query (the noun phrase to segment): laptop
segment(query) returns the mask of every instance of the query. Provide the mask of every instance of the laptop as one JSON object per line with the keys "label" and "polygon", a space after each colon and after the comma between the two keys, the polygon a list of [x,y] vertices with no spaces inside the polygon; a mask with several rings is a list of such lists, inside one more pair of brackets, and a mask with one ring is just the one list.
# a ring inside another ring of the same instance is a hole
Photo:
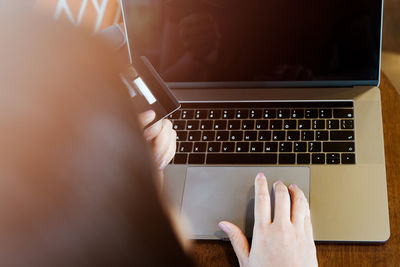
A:
{"label": "laptop", "polygon": [[216,226],[220,220],[228,220],[238,225],[249,238],[252,234],[254,199],[254,178],[258,172],[265,172],[270,188],[274,181],[281,180],[288,185],[295,182],[304,192],[309,200],[315,241],[356,242],[386,242],[390,234],[380,93],[379,89],[382,25],[382,0],[311,0],[301,1],[287,0],[273,1],[251,0],[121,0],[131,60],[145,55],[181,102],[181,109],[169,116],[177,133],[177,154],[165,171],[165,193],[192,225],[192,239],[222,239],[227,237]]}

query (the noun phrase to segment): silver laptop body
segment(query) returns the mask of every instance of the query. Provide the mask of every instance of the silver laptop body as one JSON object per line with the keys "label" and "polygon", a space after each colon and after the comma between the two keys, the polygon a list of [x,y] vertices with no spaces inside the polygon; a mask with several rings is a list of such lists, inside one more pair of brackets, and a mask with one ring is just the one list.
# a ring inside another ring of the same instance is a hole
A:
{"label": "silver laptop body", "polygon": [[[328,157],[324,142],[332,141],[333,132],[322,144],[321,153],[325,153],[324,163],[318,163],[318,157],[313,156],[308,147],[306,153],[310,153],[310,164],[299,163],[297,152],[293,163],[280,164],[280,142],[296,142],[288,139],[278,141],[277,162],[262,164],[258,157],[255,163],[240,163],[241,151],[237,151],[238,141],[234,140],[236,149],[232,151],[230,160],[217,162],[225,156],[222,146],[217,152],[208,150],[210,145],[206,146],[201,163],[190,163],[189,159],[196,151],[180,150],[182,140],[178,142],[177,154],[186,154],[184,163],[173,162],[166,168],[164,191],[170,201],[192,225],[191,239],[220,239],[225,237],[216,224],[223,219],[239,225],[248,237],[252,234],[252,225],[254,189],[253,184],[255,175],[260,171],[264,172],[271,186],[273,182],[280,179],[286,184],[297,183],[309,199],[315,240],[320,241],[386,242],[390,234],[380,93],[379,89],[381,37],[382,1],[369,0],[364,13],[349,15],[353,11],[339,13],[343,20],[354,17],[354,22],[339,26],[345,28],[339,32],[340,38],[329,53],[331,62],[329,66],[351,66],[358,56],[369,57],[362,48],[358,51],[344,48],[345,43],[370,42],[364,38],[366,29],[375,36],[374,47],[365,48],[374,52],[375,59],[365,61],[365,66],[374,66],[368,77],[355,72],[349,71],[346,67],[334,73],[326,73],[316,78],[289,78],[278,80],[267,75],[258,81],[226,80],[220,81],[215,73],[225,73],[220,68],[208,75],[191,79],[188,75],[175,76],[196,67],[182,56],[179,61],[186,67],[175,73],[166,71],[164,59],[160,60],[168,47],[168,35],[182,43],[180,49],[198,54],[191,56],[209,68],[218,64],[218,53],[207,52],[207,41],[197,51],[194,47],[202,40],[195,37],[202,34],[211,40],[211,47],[223,47],[224,33],[228,14],[235,14],[235,27],[248,18],[250,22],[244,23],[245,32],[257,32],[264,28],[245,28],[249,25],[258,25],[264,19],[261,12],[265,5],[250,1],[240,8],[234,6],[240,2],[218,1],[167,1],[169,6],[164,6],[163,1],[122,0],[124,18],[129,38],[130,52],[148,56],[170,86],[182,105],[182,110],[177,117],[170,116],[174,122],[182,119],[183,110],[193,110],[195,115],[189,120],[196,120],[196,111],[205,109],[209,120],[210,110],[217,109],[223,112],[231,105],[237,119],[237,112],[243,104],[250,113],[253,106],[263,111],[272,107],[279,111],[279,104],[286,103],[291,114],[289,119],[293,119],[293,110],[305,103],[316,106],[319,113],[318,103],[343,103],[352,106],[353,136],[349,137],[354,143],[354,163],[344,164],[343,152],[338,153],[338,159]],[[299,6],[287,7],[295,2],[288,0],[271,7],[276,11],[269,13],[271,17],[276,13],[293,17],[298,20],[309,18],[315,26],[317,18],[326,30],[334,32],[337,23],[313,15],[319,12],[336,12],[334,7],[312,1],[307,2],[306,10]],[[304,31],[301,36],[311,40],[311,47],[320,47],[319,40],[330,37],[310,34]],[[250,55],[255,36],[249,36],[249,42],[244,46]],[[262,149],[257,155],[261,158],[267,153],[265,141]],[[152,49],[150,43],[154,38],[156,46],[161,44],[161,49]],[[293,40],[301,40],[294,29],[291,33]],[[279,31],[270,30],[275,34],[287,32],[285,26]],[[274,17],[277,28],[284,21]],[[328,118],[321,118],[326,122],[335,119],[335,114]],[[294,130],[301,131],[298,120]],[[260,45],[254,42],[254,50],[260,49]],[[230,139],[233,131],[226,127]],[[199,25],[208,25],[205,32]],[[285,66],[279,65],[280,75]],[[257,61],[255,72],[261,67]],[[218,142],[215,138],[206,142]],[[285,131],[285,120],[283,116],[284,129],[278,129]],[[187,119],[184,128],[190,124]],[[148,38],[152,34],[159,37]],[[268,128],[273,135],[275,130]],[[191,28],[186,25],[198,25]],[[244,14],[241,19],[237,14]],[[347,118],[340,118],[339,123]],[[214,128],[217,120],[213,120]],[[206,108],[209,103],[212,108]],[[218,131],[213,128],[208,131]],[[295,151],[293,147],[289,154]]]}

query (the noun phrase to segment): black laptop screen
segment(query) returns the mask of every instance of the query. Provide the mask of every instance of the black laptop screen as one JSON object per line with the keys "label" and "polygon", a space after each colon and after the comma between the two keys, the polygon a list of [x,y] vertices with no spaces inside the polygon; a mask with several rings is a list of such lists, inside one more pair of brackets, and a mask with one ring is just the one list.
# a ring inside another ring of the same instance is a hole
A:
{"label": "black laptop screen", "polygon": [[132,57],[146,56],[166,81],[175,85],[183,84],[224,85],[291,84],[308,85],[325,83],[332,86],[349,85],[376,84],[379,78],[381,17],[382,0],[197,0],[124,0],[124,13]]}

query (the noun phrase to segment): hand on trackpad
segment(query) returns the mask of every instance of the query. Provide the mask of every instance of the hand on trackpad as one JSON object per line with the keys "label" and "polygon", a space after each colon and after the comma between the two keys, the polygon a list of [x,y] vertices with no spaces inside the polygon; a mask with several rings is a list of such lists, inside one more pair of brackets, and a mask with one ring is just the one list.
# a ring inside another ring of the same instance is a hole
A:
{"label": "hand on trackpad", "polygon": [[192,238],[197,239],[219,239],[227,237],[218,227],[218,223],[223,220],[229,221],[240,227],[247,237],[251,237],[252,235],[254,216],[254,179],[258,172],[264,173],[267,178],[270,192],[274,182],[280,180],[286,185],[293,184],[297,184],[304,192],[307,199],[309,199],[309,167],[188,167],[182,205],[182,213],[187,216],[192,226]]}

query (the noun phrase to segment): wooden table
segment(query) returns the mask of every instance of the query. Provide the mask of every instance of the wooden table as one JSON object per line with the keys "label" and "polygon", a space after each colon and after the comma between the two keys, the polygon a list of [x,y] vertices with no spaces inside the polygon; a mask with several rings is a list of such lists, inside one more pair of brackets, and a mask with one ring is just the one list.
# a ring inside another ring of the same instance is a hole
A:
{"label": "wooden table", "polygon": [[[382,97],[383,119],[385,146],[389,204],[391,232],[391,236],[388,242],[384,244],[372,245],[348,244],[317,244],[317,253],[320,266],[384,266],[388,267],[395,266],[400,266],[400,96],[396,91],[393,86],[383,73],[380,86]],[[194,257],[199,266],[238,266],[237,260],[230,243],[219,241],[197,241],[193,248]]]}

